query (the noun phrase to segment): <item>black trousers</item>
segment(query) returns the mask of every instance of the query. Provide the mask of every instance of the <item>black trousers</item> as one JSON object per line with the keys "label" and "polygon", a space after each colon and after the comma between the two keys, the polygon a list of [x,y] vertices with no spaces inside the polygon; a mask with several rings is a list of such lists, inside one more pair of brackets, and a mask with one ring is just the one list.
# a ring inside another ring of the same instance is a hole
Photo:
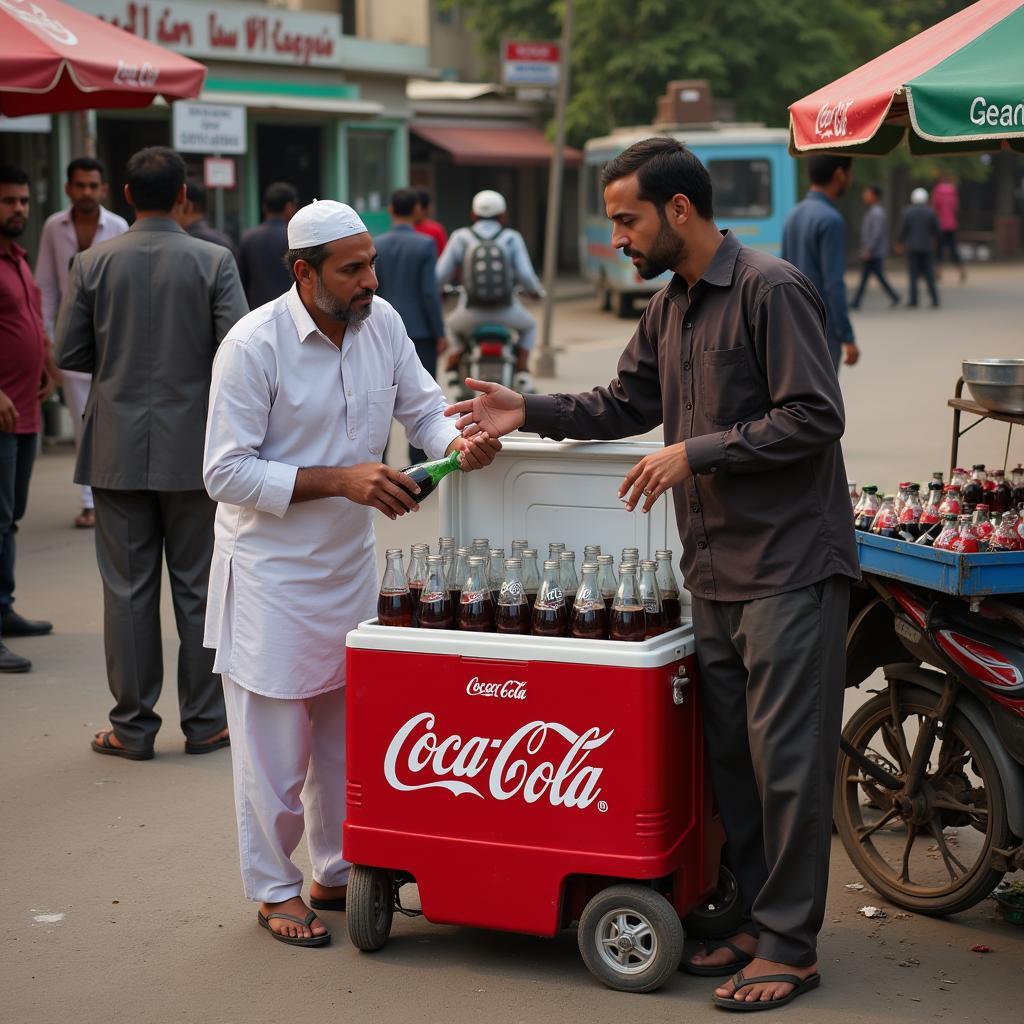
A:
{"label": "black trousers", "polygon": [[925,280],[933,306],[939,305],[939,300],[935,278],[935,257],[931,251],[918,252],[907,251],[907,261],[909,281],[909,289],[908,304],[914,306],[918,304],[918,281],[922,276]]}
{"label": "black trousers", "polygon": [[862,260],[862,270],[860,282],[851,306],[859,307],[870,277],[875,276],[890,299],[894,303],[898,301],[898,295],[885,276],[884,271],[884,264],[882,258],[871,258]]}
{"label": "black trousers", "polygon": [[849,580],[838,576],[791,592],[750,601],[722,602],[693,598],[692,610],[701,680],[705,738],[712,778],[726,835],[724,859],[737,878],[746,918],[744,930],[758,937],[759,956],[795,966],[808,966],[817,959],[816,942],[824,915],[831,844],[832,799],[843,704]]}
{"label": "black trousers", "polygon": [[160,617],[161,563],[166,559],[179,641],[177,673],[180,720],[185,739],[201,742],[227,727],[221,679],[212,673],[214,651],[202,647],[216,505],[204,491],[149,491],[94,488],[97,559],[104,590],[104,636],[108,681],[115,703],[109,719],[118,739],[127,747],[144,750],[152,747],[162,719],[154,710],[162,689],[164,671]]}

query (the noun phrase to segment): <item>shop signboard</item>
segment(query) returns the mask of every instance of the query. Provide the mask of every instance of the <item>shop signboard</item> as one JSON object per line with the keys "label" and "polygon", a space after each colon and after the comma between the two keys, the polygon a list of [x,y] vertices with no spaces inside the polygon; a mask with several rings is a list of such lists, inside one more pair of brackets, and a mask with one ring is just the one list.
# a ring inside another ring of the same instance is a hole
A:
{"label": "shop signboard", "polygon": [[232,158],[212,157],[205,157],[204,162],[204,183],[207,188],[214,189],[234,189],[236,185],[236,171],[235,162]]}
{"label": "shop signboard", "polygon": [[50,114],[40,114],[16,117],[12,118],[0,115],[0,132],[19,133],[49,134],[52,130],[52,123]]}
{"label": "shop signboard", "polygon": [[172,128],[173,148],[183,153],[244,154],[247,149],[246,124],[246,112],[245,107],[187,101],[178,101],[172,105]]}
{"label": "shop signboard", "polygon": [[560,46],[558,42],[532,41],[505,41],[503,44],[502,79],[505,86],[555,88],[558,84],[560,68]]}
{"label": "shop signboard", "polygon": [[340,67],[341,15],[331,12],[294,11],[263,5],[230,3],[217,5],[180,0],[156,3],[145,0],[75,0],[75,6],[144,39],[199,60],[229,60],[314,67]]}

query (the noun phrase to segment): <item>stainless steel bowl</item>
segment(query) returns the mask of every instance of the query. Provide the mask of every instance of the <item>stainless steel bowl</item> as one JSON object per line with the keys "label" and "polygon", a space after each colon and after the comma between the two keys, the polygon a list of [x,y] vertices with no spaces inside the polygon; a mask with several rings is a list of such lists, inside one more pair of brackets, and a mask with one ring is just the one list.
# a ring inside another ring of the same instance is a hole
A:
{"label": "stainless steel bowl", "polygon": [[990,411],[1015,415],[1024,415],[1024,359],[981,359],[977,360],[965,360],[962,364],[963,377],[971,395],[977,403]]}

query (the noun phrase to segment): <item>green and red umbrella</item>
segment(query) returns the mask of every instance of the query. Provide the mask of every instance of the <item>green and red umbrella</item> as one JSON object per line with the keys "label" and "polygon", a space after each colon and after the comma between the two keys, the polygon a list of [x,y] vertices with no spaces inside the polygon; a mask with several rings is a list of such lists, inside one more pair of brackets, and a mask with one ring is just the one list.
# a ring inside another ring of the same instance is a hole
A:
{"label": "green and red umbrella", "polygon": [[1011,148],[1024,151],[1024,0],[981,0],[790,106],[790,150],[795,154],[821,151],[878,156],[893,149],[906,137],[914,154],[962,153]]}

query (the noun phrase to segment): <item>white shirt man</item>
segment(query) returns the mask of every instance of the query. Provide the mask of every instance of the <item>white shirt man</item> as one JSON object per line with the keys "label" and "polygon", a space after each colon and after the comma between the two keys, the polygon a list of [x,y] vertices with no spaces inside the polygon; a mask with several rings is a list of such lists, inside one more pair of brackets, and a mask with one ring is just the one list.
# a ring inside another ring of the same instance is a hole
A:
{"label": "white shirt man", "polygon": [[204,464],[206,489],[219,502],[204,644],[217,650],[214,669],[223,675],[232,749],[243,878],[247,897],[261,902],[259,922],[282,941],[297,945],[322,945],[330,935],[301,900],[302,874],[289,858],[306,826],[314,877],[310,904],[317,909],[343,909],[348,867],[340,852],[345,795],[344,720],[345,636],[360,620],[374,616],[378,589],[372,507],[394,518],[416,508],[413,481],[380,462],[394,415],[405,425],[412,442],[434,459],[461,448],[464,468],[478,468],[492,460],[497,442],[476,445],[463,439],[443,415],[446,403],[435,381],[424,370],[395,310],[374,296],[373,243],[357,215],[345,205],[326,200],[300,210],[289,224],[289,253],[296,281],[291,291],[245,316],[222,341],[214,367]]}
{"label": "white shirt man", "polygon": [[[91,157],[73,159],[68,166],[65,192],[72,205],[46,219],[42,229],[35,276],[41,292],[44,326],[48,337],[52,338],[60,304],[67,289],[70,263],[77,253],[129,231],[128,222],[102,205],[108,191],[103,164]],[[91,385],[91,374],[77,371],[62,371],[62,388],[72,423],[77,451],[81,441],[84,411]],[[87,485],[81,485],[82,510],[74,521],[76,526],[89,528],[94,524],[92,489]]]}

